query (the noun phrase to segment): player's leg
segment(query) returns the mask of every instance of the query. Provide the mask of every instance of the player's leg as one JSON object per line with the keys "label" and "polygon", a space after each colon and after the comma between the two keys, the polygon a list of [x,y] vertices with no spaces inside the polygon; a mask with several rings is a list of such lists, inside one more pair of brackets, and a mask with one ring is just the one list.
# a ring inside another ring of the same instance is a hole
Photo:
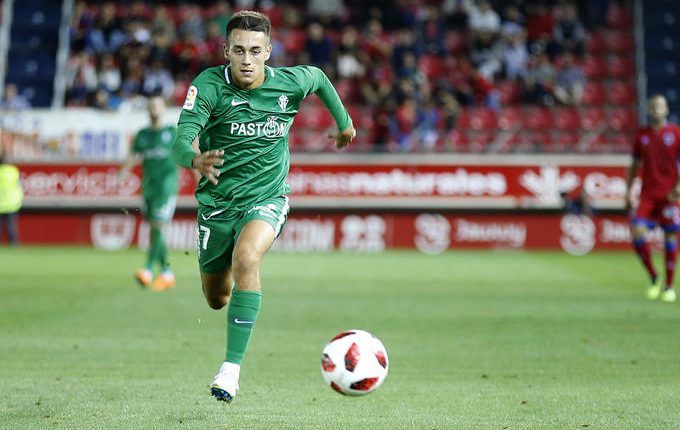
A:
{"label": "player's leg", "polygon": [[663,291],[661,293],[661,299],[666,302],[675,302],[676,298],[676,294],[673,285],[677,253],[677,233],[673,230],[667,231],[664,232],[664,257],[666,273],[666,280]]}
{"label": "player's leg", "polygon": [[202,287],[205,299],[211,308],[217,310],[221,309],[228,304],[231,295],[233,282],[233,277],[231,273],[231,269],[220,273],[205,273],[201,272]]}
{"label": "player's leg", "polygon": [[680,208],[675,204],[669,204],[663,208],[662,214],[662,218],[664,233],[664,258],[666,274],[666,280],[663,291],[661,293],[661,299],[666,302],[675,302],[676,298],[676,294],[673,286],[676,262],[677,254],[677,233],[680,229]]}
{"label": "player's leg", "polygon": [[175,277],[170,267],[167,247],[163,233],[164,228],[170,223],[174,214],[176,202],[176,196],[171,196],[160,200],[160,204],[155,205],[151,210],[149,214],[149,220],[151,237],[150,244],[151,260],[160,266],[160,272],[153,281],[150,288],[155,291],[162,291],[172,288],[175,284]]}
{"label": "player's leg", "polygon": [[635,251],[646,270],[650,279],[650,283],[646,293],[648,298],[655,299],[659,296],[661,289],[660,281],[652,260],[651,250],[647,239],[649,228],[653,228],[655,224],[653,220],[654,212],[654,202],[642,199],[631,221],[631,226],[632,240]]}
{"label": "player's leg", "polygon": [[264,256],[270,248],[284,226],[288,212],[288,198],[280,197],[261,202],[250,209],[236,227],[236,244],[233,251],[231,268],[235,284],[228,307],[227,338],[227,347],[225,360],[211,387],[212,394],[219,400],[230,402],[238,390],[238,380],[240,373],[240,367],[252,335],[254,326],[258,317],[262,298],[260,276],[260,266]]}

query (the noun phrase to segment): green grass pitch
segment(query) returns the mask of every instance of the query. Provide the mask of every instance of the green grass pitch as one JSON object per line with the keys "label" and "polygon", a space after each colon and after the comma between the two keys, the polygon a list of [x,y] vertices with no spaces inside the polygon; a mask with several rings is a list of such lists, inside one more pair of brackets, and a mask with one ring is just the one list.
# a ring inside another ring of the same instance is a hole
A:
{"label": "green grass pitch", "polygon": [[[240,394],[230,406],[212,400],[207,387],[223,359],[226,314],[209,309],[202,297],[194,254],[174,253],[171,258],[179,283],[171,292],[155,293],[136,288],[130,278],[144,257],[140,251],[106,252],[82,248],[0,248],[0,429],[419,429],[677,429],[680,422],[680,306],[647,301],[643,296],[644,272],[632,253],[599,253],[578,258],[555,252],[451,252],[433,257],[404,251],[375,254],[268,254],[263,267],[264,305],[242,370]],[[362,398],[343,398],[324,385],[320,373],[320,352],[327,340],[342,329],[363,328],[380,336],[390,353],[390,374],[378,392]]]}

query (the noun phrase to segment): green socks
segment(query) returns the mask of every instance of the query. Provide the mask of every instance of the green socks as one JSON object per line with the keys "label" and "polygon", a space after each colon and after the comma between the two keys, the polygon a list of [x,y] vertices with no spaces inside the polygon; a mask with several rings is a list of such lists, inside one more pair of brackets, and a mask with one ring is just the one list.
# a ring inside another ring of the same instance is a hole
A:
{"label": "green socks", "polygon": [[225,361],[237,364],[241,364],[251,336],[254,324],[258,316],[262,297],[261,292],[234,290],[228,308],[227,339],[227,351]]}
{"label": "green socks", "polygon": [[151,227],[151,231],[149,247],[147,254],[147,263],[146,267],[151,270],[155,262],[158,262],[162,270],[166,270],[168,268],[167,253],[167,248],[160,228]]}

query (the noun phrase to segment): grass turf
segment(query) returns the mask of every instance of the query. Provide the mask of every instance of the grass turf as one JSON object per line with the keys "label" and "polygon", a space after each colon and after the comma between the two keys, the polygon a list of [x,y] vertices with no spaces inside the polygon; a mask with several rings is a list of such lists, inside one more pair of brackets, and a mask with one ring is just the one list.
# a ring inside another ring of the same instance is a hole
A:
{"label": "grass turf", "polygon": [[[240,394],[230,406],[210,399],[207,386],[223,357],[226,313],[209,310],[202,298],[194,255],[179,253],[171,255],[179,285],[170,292],[158,293],[140,290],[131,283],[132,272],[144,258],[140,251],[106,252],[82,248],[36,248],[0,249],[0,428],[51,428],[360,429],[672,429],[680,422],[680,343],[677,338],[680,307],[643,299],[643,270],[632,253],[600,253],[578,258],[559,253],[453,252],[432,257],[412,252],[388,252],[381,254],[268,254],[263,267],[264,303],[242,371]],[[343,398],[322,384],[319,354],[326,341],[340,330],[364,328],[381,337],[390,355],[390,373],[383,387],[365,398]]]}

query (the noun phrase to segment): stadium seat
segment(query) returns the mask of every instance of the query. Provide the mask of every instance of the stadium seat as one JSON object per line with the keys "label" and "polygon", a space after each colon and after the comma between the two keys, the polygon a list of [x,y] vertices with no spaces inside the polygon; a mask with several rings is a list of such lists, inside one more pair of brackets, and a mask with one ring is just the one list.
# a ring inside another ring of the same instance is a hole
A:
{"label": "stadium seat", "polygon": [[599,133],[593,136],[586,136],[584,141],[585,145],[579,144],[577,149],[581,152],[592,153],[605,153],[610,152],[610,145],[608,140],[604,133]]}
{"label": "stadium seat", "polygon": [[552,152],[574,152],[576,148],[579,141],[579,132],[572,130],[570,131],[562,131],[558,132],[554,138],[551,146]]}
{"label": "stadium seat", "polygon": [[524,117],[524,123],[526,128],[533,130],[545,130],[551,128],[553,124],[553,121],[551,113],[549,109],[541,107],[529,107],[525,110]]}
{"label": "stadium seat", "polygon": [[604,103],[606,98],[606,92],[605,88],[603,84],[599,82],[587,82],[584,88],[583,103],[589,105],[600,105]]}
{"label": "stadium seat", "polygon": [[599,55],[605,51],[605,44],[603,34],[599,31],[595,31],[587,35],[585,43],[586,52],[590,54]]}
{"label": "stadium seat", "polygon": [[458,120],[459,127],[464,129],[483,130],[495,129],[497,125],[497,119],[496,114],[493,110],[485,108],[469,108],[462,111]]}
{"label": "stadium seat", "polygon": [[521,108],[515,107],[505,107],[499,112],[498,117],[498,126],[503,130],[516,130],[522,127],[522,113]]}
{"label": "stadium seat", "polygon": [[633,84],[616,81],[610,85],[608,93],[608,102],[615,104],[628,104],[636,102],[636,93],[635,88]]}
{"label": "stadium seat", "polygon": [[618,53],[632,53],[635,47],[632,32],[628,31],[617,31],[613,30],[605,33],[605,45],[608,51]]}
{"label": "stadium seat", "polygon": [[455,31],[447,31],[445,35],[444,42],[445,49],[449,52],[455,54],[463,52],[467,49],[467,38],[463,32]]}
{"label": "stadium seat", "polygon": [[637,117],[635,111],[631,109],[623,108],[616,108],[610,113],[609,118],[609,123],[612,129],[616,131],[629,130],[634,130],[637,126]]}
{"label": "stadium seat", "polygon": [[632,24],[632,16],[629,8],[622,6],[612,4],[609,9],[606,19],[606,25],[609,27],[622,29],[629,28]]}
{"label": "stadium seat", "polygon": [[479,153],[485,152],[496,136],[495,131],[481,130],[477,131],[473,130],[469,130],[465,132],[466,136],[466,148],[468,152]]}
{"label": "stadium seat", "polygon": [[574,108],[557,108],[553,113],[554,123],[555,127],[559,130],[572,130],[580,128],[580,119],[579,112]]}
{"label": "stadium seat", "polygon": [[584,110],[581,115],[581,126],[584,130],[588,131],[592,131],[607,125],[605,120],[606,116],[604,110],[599,107],[592,107]]}
{"label": "stadium seat", "polygon": [[444,71],[443,64],[441,57],[437,55],[428,54],[421,57],[419,61],[419,68],[430,80],[435,80],[442,76]]}
{"label": "stadium seat", "polygon": [[634,138],[633,134],[629,133],[613,133],[609,138],[613,151],[619,153],[627,153],[631,152]]}
{"label": "stadium seat", "polygon": [[607,66],[607,73],[610,77],[615,78],[625,78],[629,79],[634,78],[635,70],[635,66],[632,58],[628,56],[629,57],[618,55],[612,55],[609,59]]}
{"label": "stadium seat", "polygon": [[301,29],[293,29],[285,31],[282,39],[284,43],[284,47],[286,52],[299,52],[305,49],[307,35],[305,31]]}
{"label": "stadium seat", "polygon": [[520,100],[520,88],[517,82],[509,80],[497,83],[497,89],[500,94],[500,100],[502,105],[517,104]]}
{"label": "stadium seat", "polygon": [[606,64],[604,59],[600,56],[586,55],[584,58],[582,65],[583,71],[587,78],[594,79],[602,78],[606,76]]}

